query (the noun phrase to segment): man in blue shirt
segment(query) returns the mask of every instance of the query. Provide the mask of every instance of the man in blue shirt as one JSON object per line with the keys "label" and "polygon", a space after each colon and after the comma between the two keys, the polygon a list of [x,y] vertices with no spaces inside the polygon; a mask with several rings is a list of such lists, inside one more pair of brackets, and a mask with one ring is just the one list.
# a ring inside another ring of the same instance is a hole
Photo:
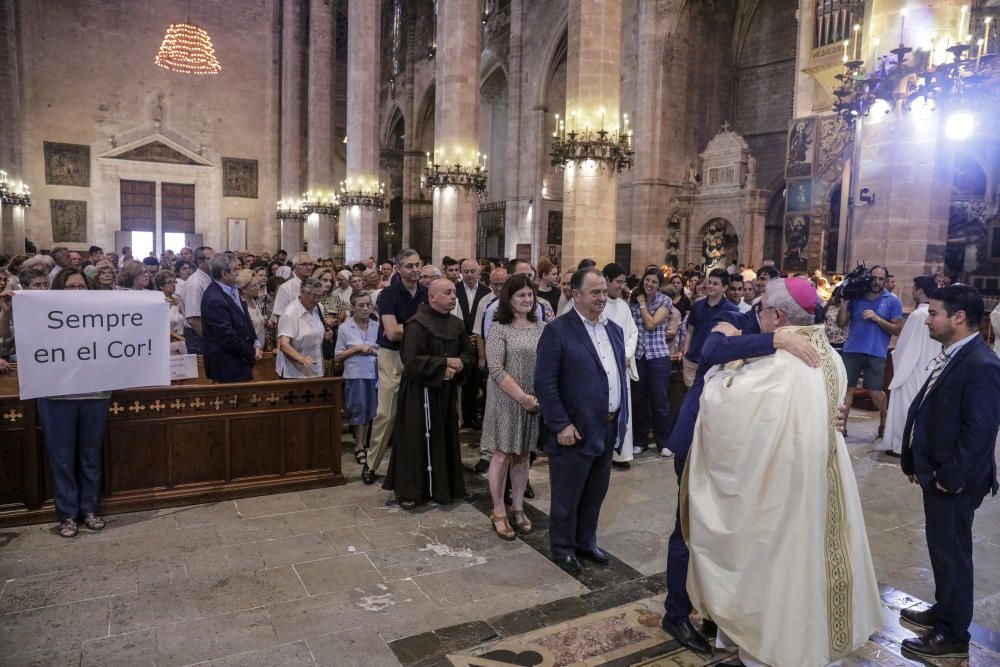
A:
{"label": "man in blue shirt", "polygon": [[[863,385],[880,411],[881,423],[884,424],[887,402],[883,388],[885,364],[890,338],[899,334],[902,328],[902,306],[900,300],[886,289],[888,272],[886,267],[877,265],[870,270],[871,285],[864,297],[853,300],[844,300],[837,314],[837,326],[843,329],[849,327],[847,338],[843,346],[842,355],[847,374],[848,393],[845,401],[849,410],[853,403],[853,399],[859,375],[863,375]],[[884,426],[879,426],[878,437],[882,437]]]}
{"label": "man in blue shirt", "polygon": [[399,352],[403,335],[404,325],[417,311],[419,305],[428,303],[428,288],[419,283],[421,260],[416,250],[408,249],[401,251],[397,274],[400,280],[383,289],[378,298],[379,326],[377,340],[378,376],[378,402],[377,413],[372,424],[370,448],[366,463],[362,469],[362,479],[365,484],[374,484],[377,470],[386,450],[396,418],[398,393],[403,370],[403,364]]}
{"label": "man in blue shirt", "polygon": [[720,268],[711,270],[704,284],[706,294],[706,298],[694,302],[689,313],[683,358],[683,376],[685,385],[690,388],[694,382],[700,360],[702,347],[716,319],[723,313],[729,311],[739,313],[738,308],[724,296],[729,282],[729,275],[725,269]]}

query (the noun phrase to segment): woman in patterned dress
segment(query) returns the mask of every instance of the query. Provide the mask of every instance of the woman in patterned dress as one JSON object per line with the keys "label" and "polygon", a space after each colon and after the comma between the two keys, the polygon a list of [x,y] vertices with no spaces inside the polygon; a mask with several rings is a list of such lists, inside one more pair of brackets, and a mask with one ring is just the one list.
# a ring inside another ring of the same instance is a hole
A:
{"label": "woman in patterned dress", "polygon": [[[511,522],[520,533],[529,533],[532,527],[523,510],[524,494],[528,479],[530,450],[535,446],[539,431],[538,401],[533,394],[535,352],[545,323],[538,321],[534,288],[528,276],[517,274],[508,279],[499,297],[500,304],[486,340],[486,353],[489,377],[481,440],[482,449],[493,453],[488,475],[494,506],[490,519],[495,532],[501,539],[512,540],[517,536]],[[503,500],[508,469],[511,481],[511,512],[509,517]]]}

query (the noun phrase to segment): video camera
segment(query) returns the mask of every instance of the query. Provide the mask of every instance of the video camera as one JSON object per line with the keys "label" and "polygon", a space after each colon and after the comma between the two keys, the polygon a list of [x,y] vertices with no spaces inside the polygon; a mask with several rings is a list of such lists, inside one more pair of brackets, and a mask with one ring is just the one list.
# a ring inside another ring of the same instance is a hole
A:
{"label": "video camera", "polygon": [[852,300],[863,297],[869,291],[872,279],[871,274],[871,269],[867,268],[864,262],[860,262],[856,268],[846,275],[844,279],[834,290],[832,294],[831,299],[834,303],[838,303],[845,299]]}

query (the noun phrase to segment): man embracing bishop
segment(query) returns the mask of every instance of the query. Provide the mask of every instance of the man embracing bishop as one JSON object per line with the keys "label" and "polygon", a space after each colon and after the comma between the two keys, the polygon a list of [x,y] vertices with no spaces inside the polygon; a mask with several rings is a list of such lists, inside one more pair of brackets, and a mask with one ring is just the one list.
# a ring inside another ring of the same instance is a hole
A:
{"label": "man embracing bishop", "polygon": [[747,666],[808,667],[828,665],[862,646],[881,624],[879,596],[855,477],[843,437],[834,427],[836,413],[846,394],[846,372],[838,355],[831,349],[822,326],[814,326],[815,290],[806,279],[769,280],[760,311],[761,332],[789,331],[807,338],[821,355],[820,368],[809,367],[784,349],[772,355],[715,367],[706,377],[697,424],[681,488],[682,523],[690,552],[688,589],[695,607],[719,625],[718,646],[738,646],[740,661]]}

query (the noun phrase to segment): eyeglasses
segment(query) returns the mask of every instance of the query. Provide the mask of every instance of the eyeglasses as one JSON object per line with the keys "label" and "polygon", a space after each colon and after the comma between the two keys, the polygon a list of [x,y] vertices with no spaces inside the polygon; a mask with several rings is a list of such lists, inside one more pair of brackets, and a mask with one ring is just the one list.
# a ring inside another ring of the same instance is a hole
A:
{"label": "eyeglasses", "polygon": [[316,266],[316,264],[314,263],[295,263],[295,266],[307,267],[312,268]]}
{"label": "eyeglasses", "polygon": [[65,285],[63,289],[66,290],[86,290],[88,289],[86,285]]}

